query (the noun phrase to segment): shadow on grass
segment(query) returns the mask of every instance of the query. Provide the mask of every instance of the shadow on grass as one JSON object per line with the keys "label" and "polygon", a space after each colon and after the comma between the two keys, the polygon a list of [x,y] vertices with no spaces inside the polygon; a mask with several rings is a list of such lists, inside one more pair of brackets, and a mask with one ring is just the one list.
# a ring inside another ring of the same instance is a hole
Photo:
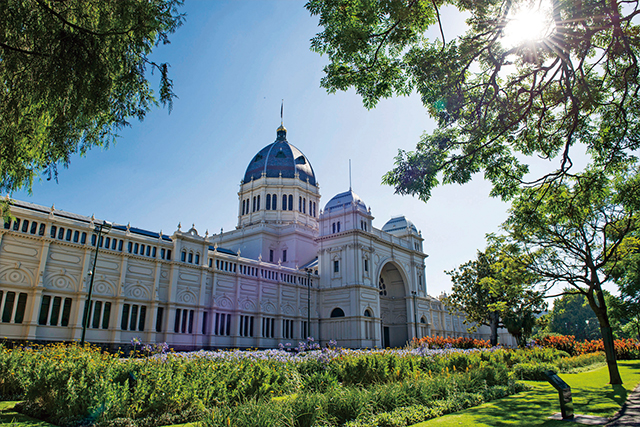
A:
{"label": "shadow on grass", "polygon": [[17,402],[8,402],[0,402],[0,427],[8,426],[31,427],[55,427],[54,425],[46,422],[29,417],[15,411],[14,407]]}
{"label": "shadow on grass", "polygon": [[[553,414],[560,412],[559,394],[549,383],[526,381],[533,389],[479,406],[431,420],[417,425],[424,427],[473,425],[478,426],[567,426],[566,422],[547,419]],[[630,392],[638,382],[640,375],[640,361],[621,361],[619,367],[624,381],[623,385],[608,385],[608,369],[604,367],[591,371],[574,374],[561,374],[562,378],[572,387],[575,413],[605,417],[612,417],[625,402]]]}

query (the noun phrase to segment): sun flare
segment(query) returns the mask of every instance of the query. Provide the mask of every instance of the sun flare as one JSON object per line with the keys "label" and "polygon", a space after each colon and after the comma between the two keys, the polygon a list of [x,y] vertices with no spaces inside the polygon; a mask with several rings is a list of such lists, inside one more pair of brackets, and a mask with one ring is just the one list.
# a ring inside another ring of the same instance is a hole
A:
{"label": "sun flare", "polygon": [[551,35],[555,25],[552,16],[552,11],[550,1],[540,1],[533,3],[523,4],[518,7],[513,9],[508,18],[501,41],[503,45],[508,48],[514,47],[531,42],[536,42],[544,39]]}

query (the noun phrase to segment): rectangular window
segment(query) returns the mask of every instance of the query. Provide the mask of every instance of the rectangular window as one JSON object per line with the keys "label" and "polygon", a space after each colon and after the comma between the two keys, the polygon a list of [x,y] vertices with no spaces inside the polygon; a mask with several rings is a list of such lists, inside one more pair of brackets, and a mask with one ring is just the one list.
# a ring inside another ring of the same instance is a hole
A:
{"label": "rectangular window", "polygon": [[123,307],[121,323],[121,329],[123,330],[127,330],[127,327],[129,323],[129,311],[130,307],[129,304],[124,304]]}
{"label": "rectangular window", "polygon": [[156,332],[162,332],[163,315],[164,309],[163,307],[158,307],[157,309],[156,328]]}
{"label": "rectangular window", "polygon": [[174,330],[175,333],[178,333],[180,329],[181,310],[182,309],[176,309],[175,315]]}
{"label": "rectangular window", "polygon": [[113,238],[115,239],[112,239],[112,245],[111,249],[115,251],[117,247],[117,239]]}
{"label": "rectangular window", "polygon": [[108,249],[109,249],[110,243],[111,243],[111,239],[108,237],[106,237],[105,242],[105,248]]}
{"label": "rectangular window", "polygon": [[150,256],[150,251],[151,247],[147,245],[146,250],[145,256],[146,254],[146,256]]}
{"label": "rectangular window", "polygon": [[61,297],[54,297],[51,312],[50,321],[50,325],[57,326],[60,312],[61,304]]}
{"label": "rectangular window", "polygon": [[271,195],[269,194],[267,194],[266,199],[266,205],[265,209],[267,210],[271,210]]}
{"label": "rectangular window", "polygon": [[44,236],[46,227],[44,223],[41,223],[39,229],[38,233],[40,236]]}
{"label": "rectangular window", "polygon": [[166,250],[163,248],[161,248],[161,259],[165,259]]}
{"label": "rectangular window", "polygon": [[93,234],[91,237],[91,246],[95,247],[96,245],[97,239],[97,235]]}
{"label": "rectangular window", "polygon": [[260,197],[258,194],[257,199],[257,209],[259,212],[260,208]]}
{"label": "rectangular window", "polygon": [[145,246],[146,245],[142,244],[140,246],[140,255],[145,255]]}
{"label": "rectangular window", "polygon": [[10,224],[11,224],[10,220],[5,220],[4,223],[4,229],[10,229]]}
{"label": "rectangular window", "polygon": [[190,252],[188,255],[188,261],[189,263],[193,263],[193,253]]}
{"label": "rectangular window", "polygon": [[157,247],[153,247],[152,252],[152,257],[155,258],[156,258],[157,254]]}
{"label": "rectangular window", "polygon": [[102,318],[102,329],[108,329],[109,327],[111,304],[110,302],[105,302],[104,306],[104,310]]}
{"label": "rectangular window", "polygon": [[228,315],[226,317],[226,335],[230,335],[231,325],[231,317],[232,316]]}
{"label": "rectangular window", "polygon": [[205,335],[207,334],[207,328],[208,312],[204,311],[203,313],[202,330],[202,334]]}
{"label": "rectangular window", "polygon": [[334,273],[338,273],[339,271],[339,260],[334,260]]}
{"label": "rectangular window", "polygon": [[188,313],[189,315],[188,310],[184,309],[186,310],[182,310],[181,331],[182,333],[186,333],[187,331],[187,327]]}
{"label": "rectangular window", "polygon": [[366,258],[364,261],[364,271],[367,272],[368,272],[368,261]]}
{"label": "rectangular window", "polygon": [[[15,316],[14,319],[14,323],[20,324],[23,322],[25,309],[26,308],[27,294],[25,293],[20,293],[18,299]],[[0,303],[1,301],[1,294],[0,296]]]}
{"label": "rectangular window", "polygon": [[195,264],[198,265],[199,265],[200,261],[200,256],[201,255],[197,254],[195,256]]}
{"label": "rectangular window", "polygon": [[123,240],[120,240],[118,244],[118,251],[122,252],[123,248]]}
{"label": "rectangular window", "polygon": [[16,218],[15,222],[14,220],[13,229],[15,231],[19,231],[20,227],[21,220],[18,218]]}
{"label": "rectangular window", "polygon": [[78,243],[79,239],[79,231],[76,230],[74,233],[73,242]]}
{"label": "rectangular window", "polygon": [[140,315],[138,325],[138,331],[144,331],[145,327],[146,315],[146,305],[145,307],[144,305],[140,307]]}
{"label": "rectangular window", "polygon": [[68,229],[67,230],[65,240],[67,241],[71,241],[72,235],[72,231],[74,230]]}
{"label": "rectangular window", "polygon": [[282,198],[282,210],[286,210],[287,206],[287,195],[283,195]]}
{"label": "rectangular window", "polygon": [[136,328],[138,317],[138,309],[139,309],[138,305],[132,305],[131,312],[131,317],[129,326],[129,330],[134,331],[136,330]]}
{"label": "rectangular window", "polygon": [[85,232],[83,232],[81,236],[81,244],[85,244],[86,242],[87,233]]}
{"label": "rectangular window", "polygon": [[171,260],[171,250],[167,250],[167,258],[165,259],[170,260]]}
{"label": "rectangular window", "polygon": [[193,332],[194,313],[194,310],[190,310],[189,313],[189,320],[188,329],[188,333],[192,334]]}
{"label": "rectangular window", "polygon": [[[42,298],[40,311],[39,318],[39,322],[38,320],[39,325],[46,325],[49,312],[51,297],[47,295],[43,295]],[[6,302],[5,305],[6,307]]]}
{"label": "rectangular window", "polygon": [[24,220],[22,228],[22,232],[26,233],[29,229],[29,222],[28,220]]}
{"label": "rectangular window", "polygon": [[93,318],[91,323],[91,327],[96,329],[99,328],[100,324],[100,318],[102,311],[102,302],[100,301],[96,301],[93,305]]}
{"label": "rectangular window", "polygon": [[52,225],[50,231],[50,236],[51,238],[55,238],[57,231],[57,227]]}
{"label": "rectangular window", "polygon": [[283,257],[282,261],[285,262],[287,262],[287,250],[283,250]]}
{"label": "rectangular window", "polygon": [[58,231],[58,236],[56,237],[60,240],[62,240],[64,239],[64,235],[65,229],[62,227],[60,227]]}
{"label": "rectangular window", "polygon": [[134,244],[134,249],[133,253],[137,255],[139,250],[139,244],[137,243]]}
{"label": "rectangular window", "polygon": [[7,292],[2,317],[2,322],[7,323],[11,322],[11,316],[13,311],[13,307],[15,299],[15,292]]}
{"label": "rectangular window", "polygon": [[36,234],[37,228],[37,224],[36,222],[32,222],[31,228],[30,230],[30,234]]}

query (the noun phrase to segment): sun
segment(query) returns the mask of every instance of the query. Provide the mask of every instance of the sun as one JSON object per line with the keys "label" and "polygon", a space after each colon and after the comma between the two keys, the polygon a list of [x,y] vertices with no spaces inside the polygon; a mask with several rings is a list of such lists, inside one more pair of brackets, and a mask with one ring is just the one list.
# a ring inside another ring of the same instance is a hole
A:
{"label": "sun", "polygon": [[550,36],[554,30],[555,26],[552,15],[552,7],[550,1],[546,0],[540,0],[535,2],[527,2],[517,5],[508,16],[501,40],[502,45],[507,48],[511,48],[528,43],[540,41]]}

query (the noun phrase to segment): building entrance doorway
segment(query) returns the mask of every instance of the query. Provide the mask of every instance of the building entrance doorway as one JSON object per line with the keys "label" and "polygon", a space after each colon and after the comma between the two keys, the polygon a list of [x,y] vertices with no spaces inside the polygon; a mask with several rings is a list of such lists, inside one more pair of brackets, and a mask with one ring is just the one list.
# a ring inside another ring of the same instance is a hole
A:
{"label": "building entrance doorway", "polygon": [[382,323],[382,344],[384,348],[389,347],[403,347],[408,343],[407,314],[407,302],[404,281],[400,272],[394,263],[388,262],[383,268],[380,274],[379,281],[379,295]]}

